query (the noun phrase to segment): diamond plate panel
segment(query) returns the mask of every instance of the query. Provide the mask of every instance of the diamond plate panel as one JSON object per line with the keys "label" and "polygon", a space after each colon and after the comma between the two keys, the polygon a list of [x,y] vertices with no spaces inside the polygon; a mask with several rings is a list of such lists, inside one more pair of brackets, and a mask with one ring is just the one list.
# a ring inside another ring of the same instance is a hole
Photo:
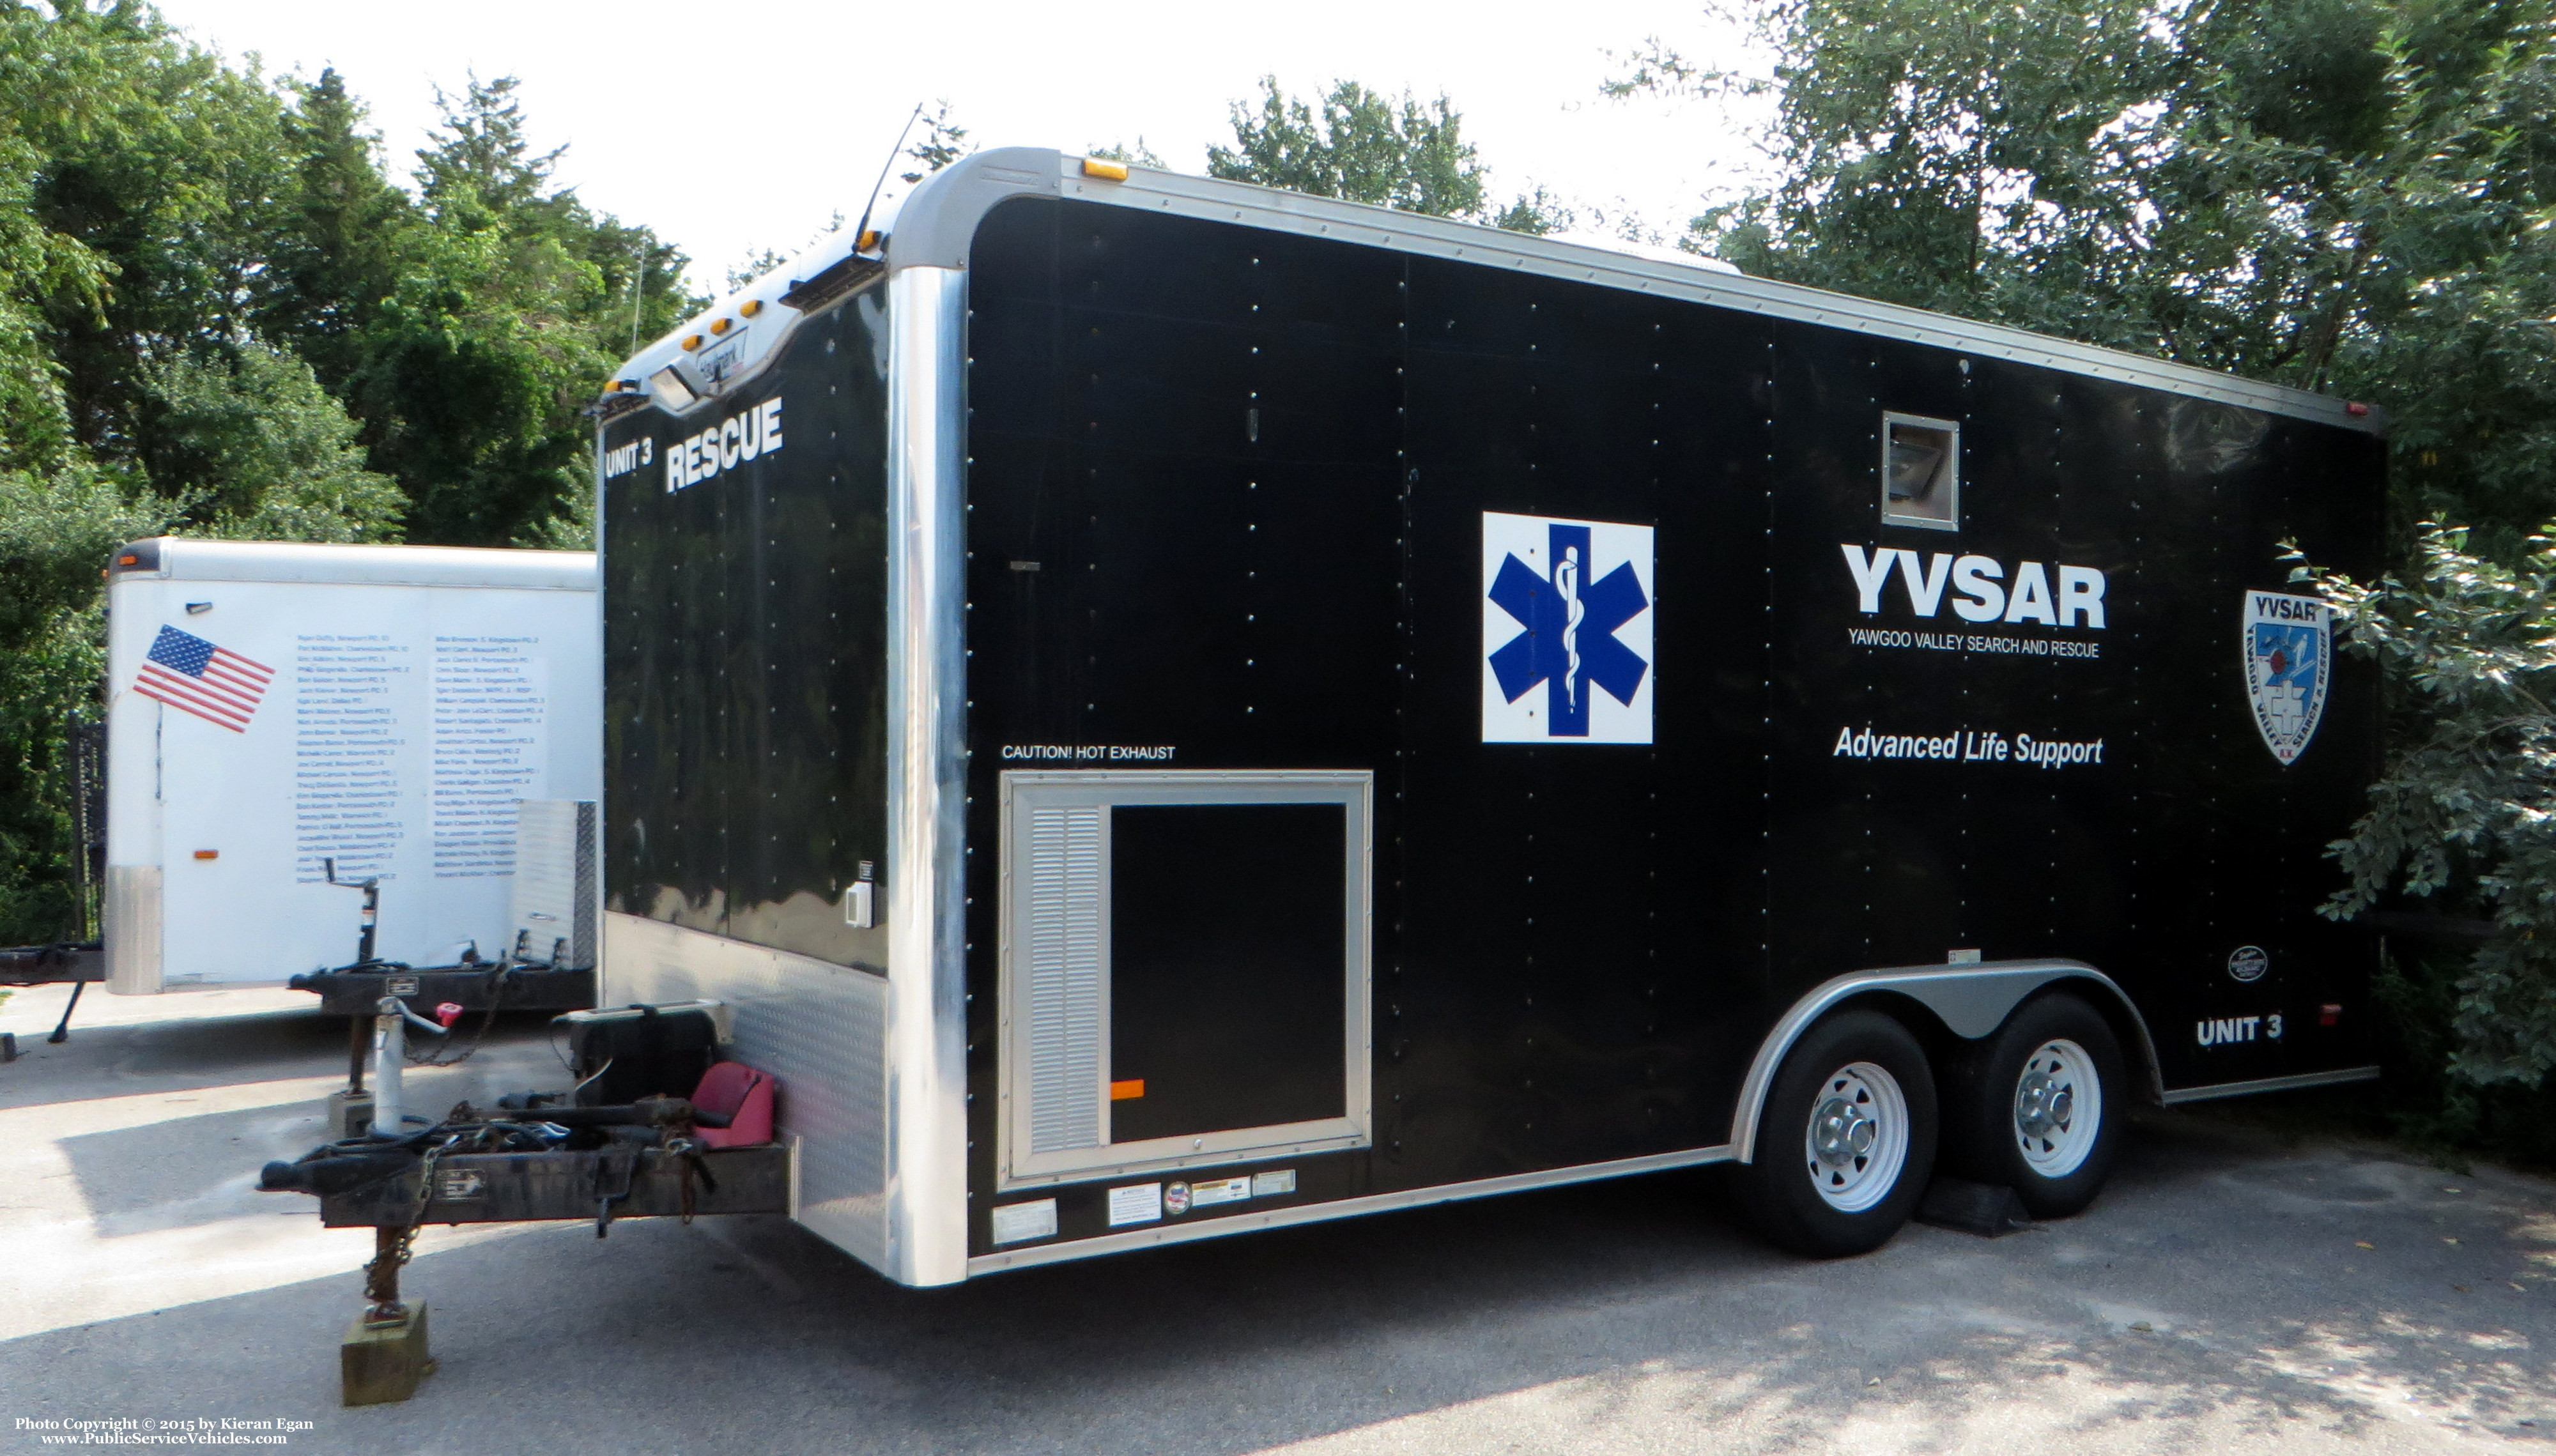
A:
{"label": "diamond plate panel", "polygon": [[781,1079],[777,1127],[783,1138],[800,1138],[798,1221],[872,1267],[886,1271],[886,980],[875,975],[620,912],[608,912],[601,1005],[715,999],[730,1008],[736,1057]]}
{"label": "diamond plate panel", "polygon": [[595,895],[595,803],[588,799],[517,799],[517,853],[512,888],[507,949],[520,941],[531,958],[546,960],[561,941],[564,966],[580,968],[593,965]]}

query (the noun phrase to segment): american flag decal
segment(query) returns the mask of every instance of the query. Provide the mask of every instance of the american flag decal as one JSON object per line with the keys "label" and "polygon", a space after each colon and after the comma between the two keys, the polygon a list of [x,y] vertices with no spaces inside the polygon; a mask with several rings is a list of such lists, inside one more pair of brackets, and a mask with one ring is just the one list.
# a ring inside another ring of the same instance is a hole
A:
{"label": "american flag decal", "polygon": [[235,731],[244,731],[273,676],[273,669],[173,626],[163,625],[133,683],[136,692]]}

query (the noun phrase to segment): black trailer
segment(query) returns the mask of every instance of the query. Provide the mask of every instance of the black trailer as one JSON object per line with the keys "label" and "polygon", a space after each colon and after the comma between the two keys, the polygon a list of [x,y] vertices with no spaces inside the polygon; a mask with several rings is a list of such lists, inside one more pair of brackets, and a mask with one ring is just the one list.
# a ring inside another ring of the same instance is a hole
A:
{"label": "black trailer", "polygon": [[603,1004],[715,999],[732,1015],[736,1058],[778,1075],[793,1216],[893,1278],[914,1284],[1221,1234],[1655,1169],[1724,1161],[1777,1237],[1818,1254],[1869,1249],[1898,1228],[1938,1161],[2055,1217],[2095,1195],[2126,1107],[2371,1077],[2368,934],[2316,915],[2376,753],[2374,681],[2335,653],[2326,610],[2289,583],[2283,544],[2358,574],[2378,566],[2384,451],[2379,419],[2359,405],[1803,288],[1404,214],[1029,149],[972,156],[920,186],[884,238],[844,239],[745,289],[634,359],[604,399],[599,442],[607,696]]}

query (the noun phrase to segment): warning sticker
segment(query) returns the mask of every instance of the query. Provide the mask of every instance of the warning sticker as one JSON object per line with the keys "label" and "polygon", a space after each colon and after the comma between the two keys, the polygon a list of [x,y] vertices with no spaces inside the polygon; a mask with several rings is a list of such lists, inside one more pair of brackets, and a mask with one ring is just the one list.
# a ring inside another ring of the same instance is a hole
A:
{"label": "warning sticker", "polygon": [[1190,1185],[1190,1201],[1193,1207],[1199,1207],[1244,1200],[1251,1196],[1251,1179],[1244,1177],[1196,1181]]}
{"label": "warning sticker", "polygon": [[1262,1197],[1295,1192],[1297,1183],[1296,1170],[1291,1168],[1252,1174],[1249,1197]]}
{"label": "warning sticker", "polygon": [[1157,1182],[1117,1187],[1108,1190],[1108,1226],[1113,1227],[1159,1221],[1163,1216],[1163,1185]]}
{"label": "warning sticker", "polygon": [[998,1205],[993,1209],[991,1235],[993,1244],[1000,1245],[1054,1236],[1058,1230],[1056,1199],[1049,1198],[1007,1205]]}

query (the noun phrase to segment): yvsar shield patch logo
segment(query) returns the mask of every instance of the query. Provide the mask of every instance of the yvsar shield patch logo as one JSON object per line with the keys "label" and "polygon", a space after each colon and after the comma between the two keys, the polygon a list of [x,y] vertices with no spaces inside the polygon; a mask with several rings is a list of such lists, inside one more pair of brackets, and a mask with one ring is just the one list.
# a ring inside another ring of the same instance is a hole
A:
{"label": "yvsar shield patch logo", "polygon": [[2327,698],[2332,655],[2331,611],[2317,598],[2249,591],[2244,594],[2240,647],[2249,697],[2259,732],[2270,751],[2285,766],[2295,762],[2317,732]]}
{"label": "yvsar shield patch logo", "polygon": [[1482,517],[1482,742],[1648,744],[1652,742],[1653,528],[1643,526],[1488,513]]}

